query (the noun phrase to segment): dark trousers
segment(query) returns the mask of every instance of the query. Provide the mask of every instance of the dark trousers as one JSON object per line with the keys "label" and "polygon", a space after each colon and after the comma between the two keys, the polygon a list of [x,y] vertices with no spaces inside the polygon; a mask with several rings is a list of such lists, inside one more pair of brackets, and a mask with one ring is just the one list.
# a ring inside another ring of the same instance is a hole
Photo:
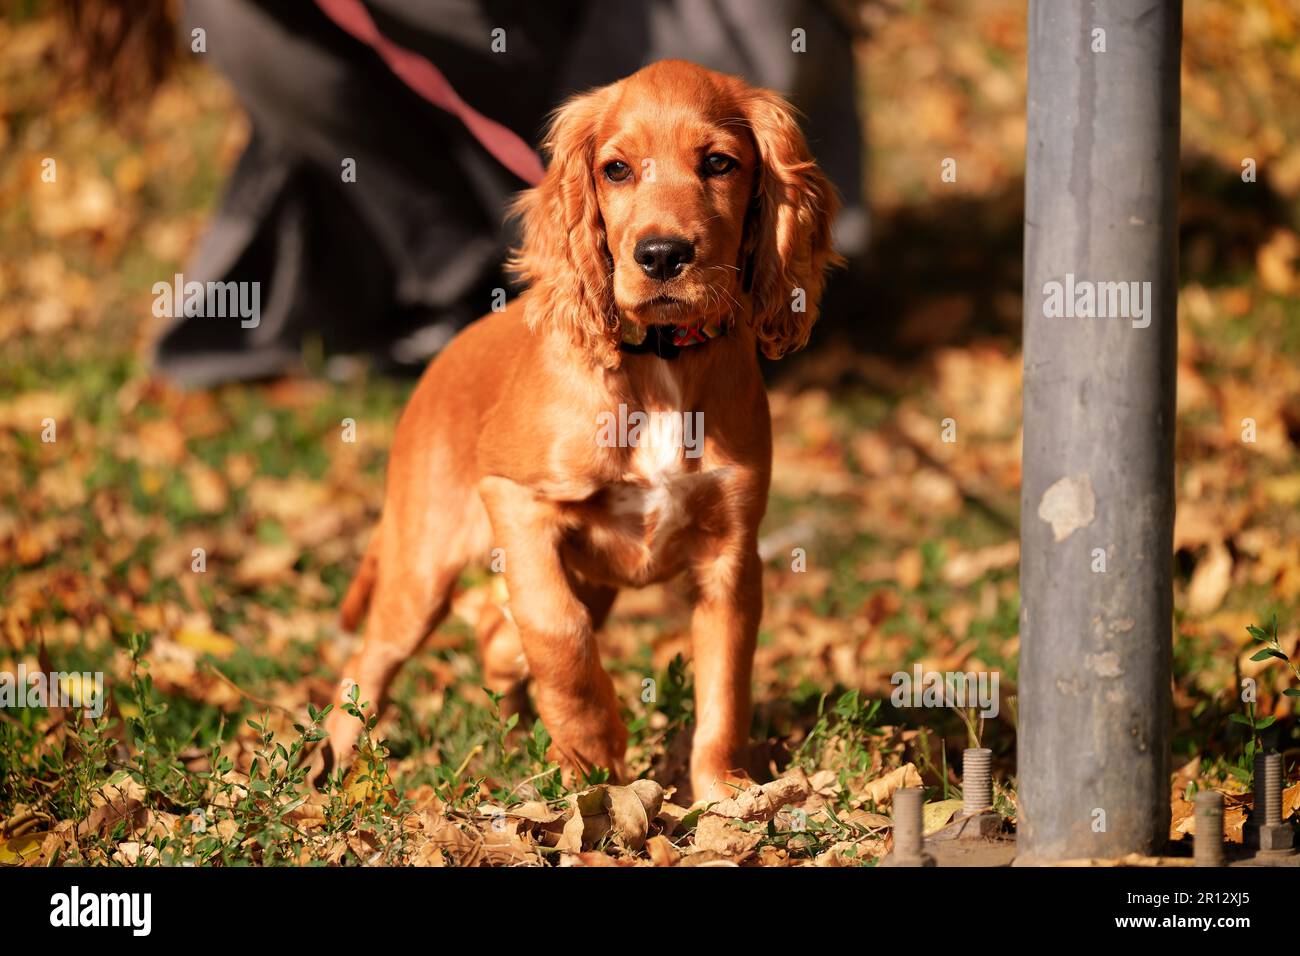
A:
{"label": "dark trousers", "polygon": [[[494,288],[510,288],[500,269],[511,240],[502,216],[511,195],[526,185],[500,166],[455,117],[425,102],[392,74],[377,54],[330,22],[310,0],[188,0],[185,32],[204,27],[208,56],[228,76],[250,117],[253,135],[193,260],[184,269],[186,281],[260,282],[261,313],[256,328],[245,328],[237,318],[194,316],[175,320],[157,344],[158,368],[185,385],[278,375],[296,366],[304,339],[318,337],[327,354],[368,351],[386,362],[420,364],[460,328],[490,308]],[[804,0],[552,0],[537,3],[490,0],[369,0],[367,6],[386,37],[428,58],[473,107],[535,145],[547,114],[573,91],[611,82],[656,59],[677,55],[787,93],[805,112],[811,146],[846,201],[841,223],[866,223],[861,196],[862,136],[857,117],[849,33],[820,4]],[[853,227],[837,238],[847,254],[858,252],[865,237]],[[792,24],[806,30],[809,53],[791,53]],[[493,53],[489,42],[494,28],[504,29],[507,53]],[[343,164],[355,163],[355,182],[344,182]]]}

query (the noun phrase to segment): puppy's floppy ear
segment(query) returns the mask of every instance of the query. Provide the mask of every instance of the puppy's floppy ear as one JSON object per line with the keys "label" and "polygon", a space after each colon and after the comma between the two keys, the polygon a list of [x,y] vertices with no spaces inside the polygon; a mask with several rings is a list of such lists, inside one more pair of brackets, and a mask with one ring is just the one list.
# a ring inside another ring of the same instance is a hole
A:
{"label": "puppy's floppy ear", "polygon": [[507,266],[531,287],[525,301],[525,316],[530,328],[552,326],[568,333],[576,347],[593,356],[598,365],[615,368],[619,363],[619,320],[614,302],[605,229],[593,180],[596,127],[605,102],[607,88],[573,97],[553,115],[543,145],[551,160],[541,184],[519,195],[510,212],[522,219],[522,241]]}
{"label": "puppy's floppy ear", "polygon": [[748,89],[744,95],[744,108],[759,156],[755,202],[750,211],[746,229],[746,270],[752,270],[753,326],[762,351],[770,359],[805,346],[816,320],[827,267],[844,262],[831,248],[831,226],[839,204],[833,187],[812,159],[793,108],[781,96],[763,89]]}

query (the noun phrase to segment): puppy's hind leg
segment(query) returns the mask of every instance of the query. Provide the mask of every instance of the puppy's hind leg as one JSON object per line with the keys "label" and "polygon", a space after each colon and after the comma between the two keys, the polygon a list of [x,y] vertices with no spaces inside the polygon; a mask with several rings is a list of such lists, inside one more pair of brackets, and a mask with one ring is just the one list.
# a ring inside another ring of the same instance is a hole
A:
{"label": "puppy's hind leg", "polygon": [[349,631],[355,631],[370,603],[377,573],[380,532],[376,529],[368,545],[361,562],[340,606],[339,616],[342,627]]}
{"label": "puppy's hind leg", "polygon": [[483,608],[476,624],[476,640],[484,685],[489,691],[502,695],[501,708],[504,715],[525,714],[529,711],[526,689],[528,669],[518,631],[503,605],[492,601]]}
{"label": "puppy's hind leg", "polygon": [[326,729],[334,761],[349,763],[362,723],[344,710],[344,702],[353,684],[357,685],[359,702],[372,704],[366,713],[385,707],[391,682],[403,663],[413,656],[426,637],[441,624],[448,613],[457,579],[470,558],[475,530],[465,516],[475,514],[472,508],[458,505],[426,509],[416,520],[404,522],[383,520],[380,527],[376,576],[363,642],[342,670],[334,712],[327,718]]}

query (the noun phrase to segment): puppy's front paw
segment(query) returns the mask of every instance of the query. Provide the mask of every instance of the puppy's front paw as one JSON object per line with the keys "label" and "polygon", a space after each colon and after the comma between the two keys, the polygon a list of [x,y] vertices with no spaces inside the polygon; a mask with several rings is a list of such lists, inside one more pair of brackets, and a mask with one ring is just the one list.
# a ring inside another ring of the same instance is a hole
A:
{"label": "puppy's front paw", "polygon": [[352,761],[355,755],[354,746],[359,735],[360,723],[355,717],[337,709],[328,715],[324,724],[327,738],[322,744],[319,752],[322,756],[324,773],[327,774],[335,768],[346,768]]}
{"label": "puppy's front paw", "polygon": [[745,757],[746,745],[711,747],[697,739],[691,757],[691,772],[692,796],[695,803],[720,801],[731,798],[754,783],[747,770]]}
{"label": "puppy's front paw", "polygon": [[550,756],[565,770],[565,781],[574,786],[580,785],[584,775],[589,775],[595,768],[602,767],[608,769],[610,782],[619,783],[628,779],[624,760],[628,736],[626,729],[621,722],[593,728],[575,728],[571,725],[554,735]]}

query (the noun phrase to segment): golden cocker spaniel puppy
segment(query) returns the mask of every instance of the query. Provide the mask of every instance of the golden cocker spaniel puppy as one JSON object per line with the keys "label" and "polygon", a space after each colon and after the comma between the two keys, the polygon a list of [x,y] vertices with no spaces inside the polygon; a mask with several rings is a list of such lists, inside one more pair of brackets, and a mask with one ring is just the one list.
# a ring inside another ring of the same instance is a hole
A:
{"label": "golden cocker spaniel puppy", "polygon": [[[400,420],[391,453],[383,515],[341,609],[345,626],[353,628],[369,607],[365,637],[341,676],[360,685],[362,698],[381,702],[396,671],[447,614],[454,585],[467,563],[495,554],[504,571],[509,603],[480,622],[478,640],[487,686],[504,691],[529,677],[538,714],[552,737],[554,756],[569,770],[602,766],[621,777],[627,736],[612,682],[602,667],[595,637],[619,590],[688,574],[693,594],[692,640],[696,703],[691,775],[695,799],[717,799],[744,764],[751,716],[751,667],[763,601],[757,531],[766,506],[772,457],[770,417],[757,354],[777,357],[808,342],[832,253],[829,232],[838,201],[810,155],[791,107],[776,94],[683,61],[664,61],[566,103],[553,118],[545,144],[550,160],[543,182],[519,197],[524,239],[511,265],[530,287],[517,301],[469,326],[429,365]],[[357,721],[337,711],[326,722],[332,753],[346,760],[356,739]]]}

